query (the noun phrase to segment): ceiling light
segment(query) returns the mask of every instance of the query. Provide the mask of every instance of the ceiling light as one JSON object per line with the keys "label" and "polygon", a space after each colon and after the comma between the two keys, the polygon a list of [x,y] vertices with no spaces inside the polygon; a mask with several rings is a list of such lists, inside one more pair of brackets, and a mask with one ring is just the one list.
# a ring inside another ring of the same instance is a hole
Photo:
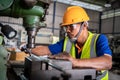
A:
{"label": "ceiling light", "polygon": [[111,7],[111,4],[106,3],[104,6],[107,8]]}
{"label": "ceiling light", "polygon": [[108,0],[107,0],[104,6],[107,8],[111,7],[110,1]]}

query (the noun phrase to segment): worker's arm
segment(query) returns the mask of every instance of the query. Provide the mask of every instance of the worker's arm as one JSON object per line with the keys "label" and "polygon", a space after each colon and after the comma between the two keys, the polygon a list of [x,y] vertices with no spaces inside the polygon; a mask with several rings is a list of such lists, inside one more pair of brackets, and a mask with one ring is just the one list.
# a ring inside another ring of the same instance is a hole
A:
{"label": "worker's arm", "polygon": [[93,68],[97,70],[106,70],[111,69],[112,65],[112,57],[109,55],[102,55],[104,56],[94,58],[86,59],[75,59],[71,57],[68,59],[72,62],[73,66],[74,67],[87,68]]}
{"label": "worker's arm", "polygon": [[52,54],[51,53],[48,47],[48,46],[36,46],[35,48],[31,49],[31,52],[36,55],[39,56],[48,55]]}
{"label": "worker's arm", "polygon": [[57,59],[63,59],[70,60],[72,63],[73,68],[93,68],[97,70],[106,70],[111,69],[112,65],[112,57],[110,55],[106,54],[100,57],[85,59],[77,59],[70,56],[69,53],[65,52],[55,55],[51,55],[48,57],[52,58]]}
{"label": "worker's arm", "polygon": [[55,44],[51,44],[48,46],[42,46],[44,45],[37,46],[31,50],[33,54],[35,54],[39,56],[44,55],[48,55],[53,54],[51,55],[56,54],[57,54],[61,52],[62,52],[62,48],[64,40],[63,39],[61,40]]}

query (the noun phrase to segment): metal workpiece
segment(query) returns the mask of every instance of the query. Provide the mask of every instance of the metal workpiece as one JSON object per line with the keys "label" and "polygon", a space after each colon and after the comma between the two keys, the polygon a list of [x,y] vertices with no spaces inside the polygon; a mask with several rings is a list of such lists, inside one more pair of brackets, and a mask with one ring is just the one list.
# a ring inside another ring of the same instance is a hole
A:
{"label": "metal workpiece", "polygon": [[24,73],[25,77],[29,80],[95,80],[96,78],[96,70],[94,69],[73,69],[72,66],[71,62],[66,60],[61,60],[49,59],[45,56],[46,57],[42,56],[44,57],[40,56],[40,57],[32,55],[33,56],[26,57],[25,62]]}
{"label": "metal workpiece", "polygon": [[[49,62],[52,64],[54,64],[61,67],[62,68],[64,69],[62,70],[72,69],[72,63],[70,61],[66,60],[61,60],[49,59]],[[53,69],[54,69],[54,68],[53,67]]]}

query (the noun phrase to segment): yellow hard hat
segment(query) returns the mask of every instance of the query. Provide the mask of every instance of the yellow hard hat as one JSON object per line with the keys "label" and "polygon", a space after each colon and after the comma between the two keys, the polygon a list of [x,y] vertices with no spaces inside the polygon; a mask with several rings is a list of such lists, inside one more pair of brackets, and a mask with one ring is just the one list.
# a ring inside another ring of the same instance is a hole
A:
{"label": "yellow hard hat", "polygon": [[89,19],[89,18],[86,12],[82,7],[78,6],[70,6],[72,7],[68,7],[64,14],[63,18],[63,22],[62,22],[61,26],[72,24],[82,22],[90,20]]}

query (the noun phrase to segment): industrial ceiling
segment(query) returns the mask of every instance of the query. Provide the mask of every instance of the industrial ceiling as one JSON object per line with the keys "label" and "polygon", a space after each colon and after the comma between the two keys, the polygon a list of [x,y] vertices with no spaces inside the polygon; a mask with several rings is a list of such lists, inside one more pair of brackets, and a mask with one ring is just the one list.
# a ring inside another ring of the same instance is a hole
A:
{"label": "industrial ceiling", "polygon": [[63,3],[72,5],[76,5],[81,6],[85,8],[94,10],[99,11],[103,11],[107,9],[113,10],[111,9],[116,9],[120,8],[120,0],[52,0],[55,1]]}

